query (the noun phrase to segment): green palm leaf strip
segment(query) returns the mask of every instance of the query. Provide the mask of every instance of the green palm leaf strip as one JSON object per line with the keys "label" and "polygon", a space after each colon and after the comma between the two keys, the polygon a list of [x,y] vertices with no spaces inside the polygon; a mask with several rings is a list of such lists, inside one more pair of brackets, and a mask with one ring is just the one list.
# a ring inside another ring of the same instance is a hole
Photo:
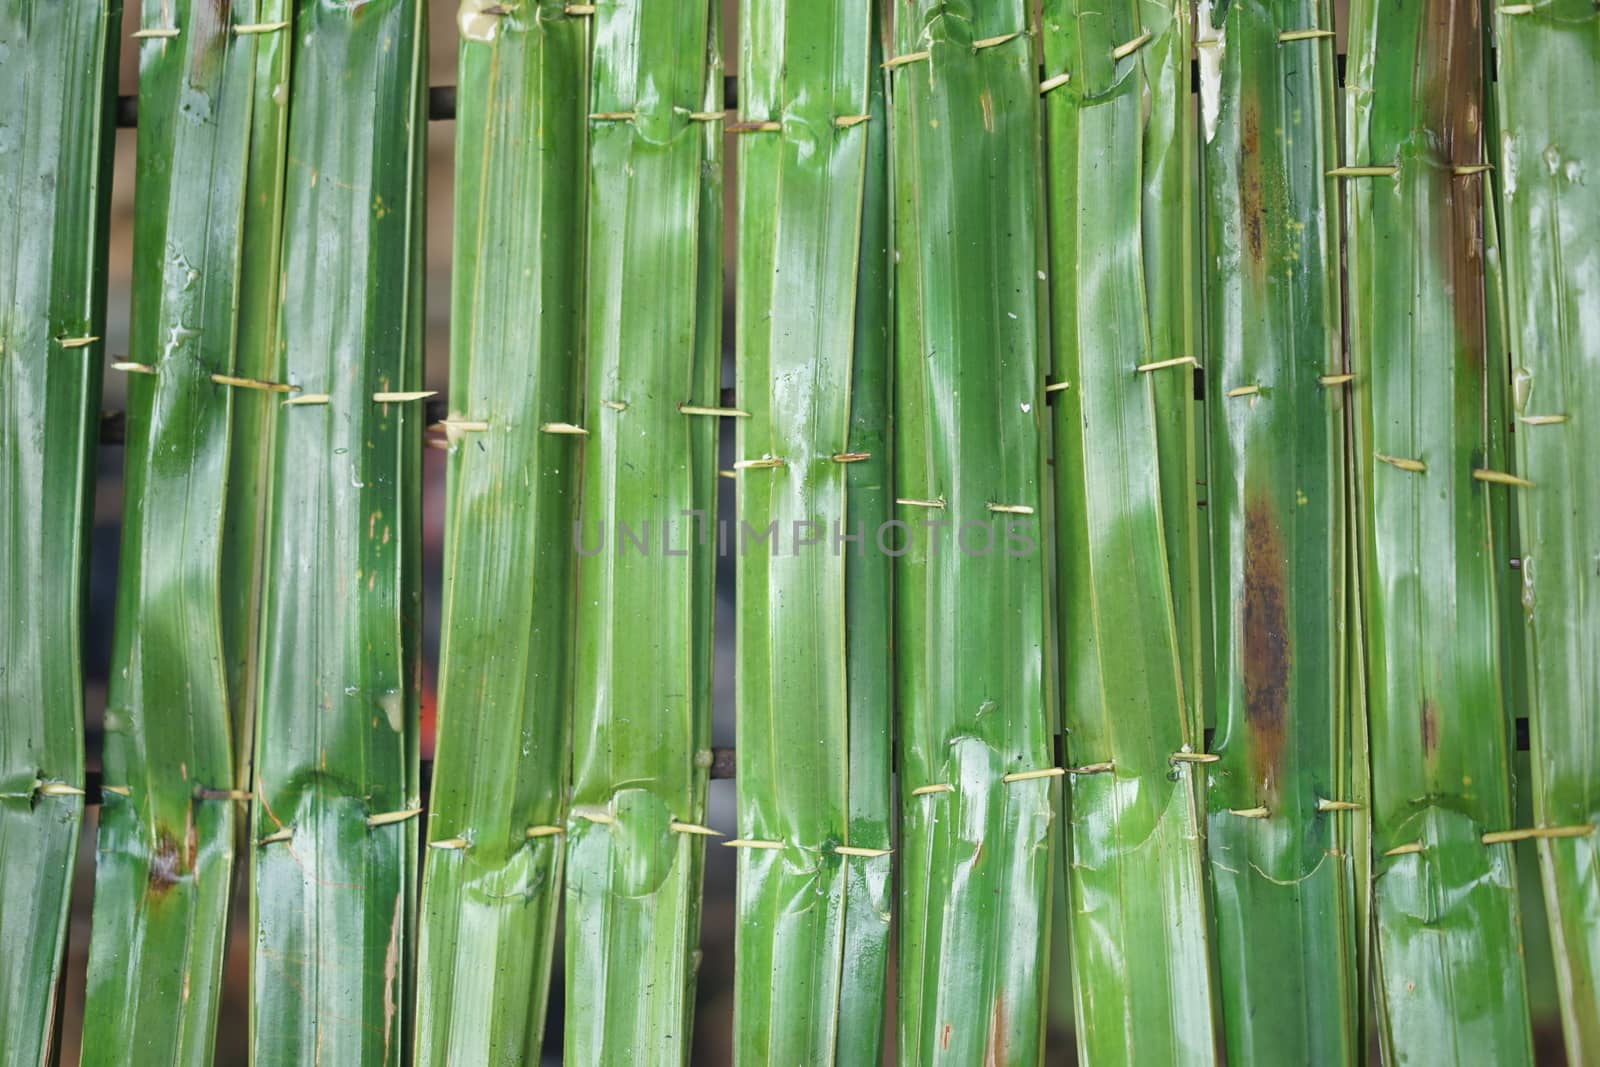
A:
{"label": "green palm leaf strip", "polygon": [[[1194,360],[1173,351],[1189,278],[1185,230],[1189,177],[1179,161],[1188,90],[1188,12],[1184,6],[1116,0],[1054,0],[1043,9],[1046,90],[1054,379],[1067,385],[1053,397],[1059,630],[1069,641],[1063,660],[1062,692],[1069,776],[1066,868],[1074,933],[1073,972],[1080,1059],[1084,1062],[1214,1062],[1216,1045],[1200,818],[1204,742],[1188,703],[1190,637],[1177,626],[1175,583],[1194,593],[1187,574],[1174,583],[1166,549],[1169,534],[1184,541],[1179,560],[1187,568],[1197,519],[1188,420]],[[1157,444],[1165,428],[1180,435],[1168,457]]]}
{"label": "green palm leaf strip", "polygon": [[1338,274],[1334,83],[1331,6],[1319,0],[1236,0],[1197,8],[1206,225],[1206,320],[1211,437],[1209,489],[1214,583],[1216,763],[1209,765],[1209,841],[1227,1060],[1231,1063],[1350,1062],[1360,1054],[1356,941],[1350,841],[1361,813],[1327,806],[1354,802],[1346,689],[1346,516]]}
{"label": "green palm leaf strip", "polygon": [[[892,317],[892,234],[888,156],[887,73],[881,70],[883,31],[888,28],[881,5],[874,5],[866,153],[849,411],[848,455],[863,457],[848,464],[845,514],[864,535],[873,535],[894,517],[890,421],[892,413],[889,369]],[[855,847],[888,848],[893,844],[892,725],[894,694],[891,633],[893,559],[865,539],[860,552],[845,559],[845,614],[849,739],[849,836]],[[882,1057],[887,999],[893,886],[891,862],[846,864],[844,942],[836,1050],[839,1063],[879,1063]]]}
{"label": "green palm leaf strip", "polygon": [[[222,556],[222,618],[228,697],[232,711],[235,785],[249,790],[255,710],[259,687],[259,627],[276,416],[284,395],[260,389],[234,390]],[[255,33],[255,73],[238,276],[238,304],[234,375],[248,380],[269,381],[278,366],[279,278],[282,243],[289,64],[294,36],[286,24],[282,31]],[[293,0],[257,0],[254,25],[267,28],[291,20]],[[248,831],[244,820],[239,820],[239,830]]]}
{"label": "green palm leaf strip", "polygon": [[1591,261],[1600,233],[1600,192],[1585,172],[1600,155],[1600,131],[1584,101],[1600,86],[1600,10],[1587,0],[1497,3],[1499,166],[1503,210],[1500,217],[1512,359],[1517,473],[1525,484],[1513,485],[1519,513],[1523,607],[1528,630],[1528,683],[1534,827],[1524,827],[1538,840],[1568,1056],[1576,1063],[1600,1058],[1600,886],[1595,873],[1600,864],[1600,733],[1595,726],[1600,697],[1600,578],[1595,530],[1600,530],[1600,435],[1585,418],[1585,404],[1600,404],[1600,330]]}
{"label": "green palm leaf strip", "polygon": [[113,365],[129,375],[121,558],[103,760],[106,799],[100,814],[94,918],[85,1013],[84,1062],[192,1063],[210,1058],[215,1032],[235,844],[234,772],[220,593],[231,410],[236,391],[282,395],[273,384],[236,375],[237,298],[257,41],[284,31],[260,33],[253,3],[230,9],[148,0],[141,13],[142,37],[131,346],[127,361]]}
{"label": "green palm leaf strip", "polygon": [[1442,1],[1405,7],[1361,0],[1352,7],[1351,76],[1345,164],[1393,171],[1347,178],[1350,353],[1358,418],[1354,463],[1361,465],[1363,578],[1371,755],[1377,981],[1385,1059],[1392,1063],[1487,1057],[1498,1063],[1530,1062],[1531,1046],[1512,850],[1482,843],[1483,834],[1510,826],[1513,812],[1509,732],[1503,709],[1496,584],[1502,546],[1493,541],[1491,496],[1509,491],[1476,479],[1490,468],[1490,389],[1482,249],[1481,30],[1475,7]]}
{"label": "green palm leaf strip", "polygon": [[1048,494],[1043,479],[1043,309],[1038,80],[1025,3],[974,4],[918,0],[895,10],[891,135],[896,247],[894,379],[896,523],[885,539],[896,552],[894,635],[900,760],[899,1057],[913,1063],[1034,1062],[1041,1055],[1056,810],[1062,770],[1054,766],[1047,565]]}
{"label": "green palm leaf strip", "polygon": [[590,86],[586,322],[587,364],[583,421],[570,430],[583,455],[571,803],[567,844],[565,1053],[577,1063],[684,1062],[689,1052],[702,865],[709,734],[713,543],[709,534],[714,487],[719,333],[721,72],[712,4],[629,1],[595,8]]}
{"label": "green palm leaf strip", "polygon": [[417,629],[420,617],[419,542],[422,199],[424,54],[423,6],[410,0],[378,0],[353,10],[307,1],[296,7],[286,151],[280,363],[273,378],[297,389],[278,408],[264,587],[253,836],[253,1051],[257,1064],[398,1064],[405,1061],[417,824]]}
{"label": "green palm leaf strip", "polygon": [[[864,273],[883,284],[881,205],[875,234],[863,232],[866,185],[881,184],[883,116],[871,117],[870,93],[880,74],[874,62],[874,5],[868,0],[823,3],[747,0],[741,7],[739,173],[738,398],[750,417],[737,420],[739,517],[744,529],[771,535],[741,542],[738,558],[738,708],[739,918],[736,951],[736,1054],[743,1063],[871,1062],[880,1056],[883,982],[867,987],[862,974],[845,990],[846,952],[866,955],[850,966],[885,964],[888,928],[882,917],[890,863],[887,820],[887,687],[851,660],[862,655],[880,673],[887,666],[887,558],[875,550],[868,563],[866,519],[850,512],[853,467],[874,462],[869,516],[884,519],[883,456],[852,450],[852,437],[875,433],[874,447],[884,447],[882,291],[857,294],[863,256],[876,257]],[[880,425],[863,427],[854,417],[852,396],[857,355],[869,361],[862,374]],[[852,742],[862,734],[875,753],[858,768]],[[864,826],[853,815],[862,803],[870,805]],[[877,171],[867,170],[877,132]],[[852,684],[873,687],[870,703]]]}
{"label": "green palm leaf strip", "polygon": [[7,960],[0,986],[0,1064],[32,1066],[49,1061],[54,1047],[61,959],[83,801],[82,615],[105,328],[105,271],[119,3],[94,0],[15,0],[0,7],[0,399],[0,590],[7,608],[0,620],[0,881],[0,956]]}
{"label": "green palm leaf strip", "polygon": [[570,686],[573,519],[578,447],[572,436],[542,432],[541,427],[574,423],[582,300],[583,185],[588,108],[586,94],[572,90],[587,81],[588,17],[568,17],[557,5],[529,6],[496,16],[471,0],[461,8],[450,411],[444,426],[449,454],[439,711],[419,940],[417,1048],[420,1063],[518,1064],[539,1059],[560,889]]}

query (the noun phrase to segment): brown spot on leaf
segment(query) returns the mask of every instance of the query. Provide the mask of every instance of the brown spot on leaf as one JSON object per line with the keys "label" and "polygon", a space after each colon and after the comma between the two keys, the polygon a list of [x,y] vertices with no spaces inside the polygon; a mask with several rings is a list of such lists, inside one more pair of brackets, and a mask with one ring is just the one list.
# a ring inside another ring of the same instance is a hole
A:
{"label": "brown spot on leaf", "polygon": [[1449,286],[1458,350],[1471,374],[1481,373],[1484,362],[1485,337],[1483,292],[1482,205],[1489,184],[1487,175],[1457,176],[1450,171],[1453,166],[1479,164],[1487,159],[1481,133],[1481,42],[1476,7],[1451,0],[1428,0],[1424,21],[1423,55],[1418,68],[1429,72],[1419,94],[1428,130],[1446,163],[1437,172],[1446,223],[1435,230],[1442,245],[1436,251],[1449,274]]}
{"label": "brown spot on leaf", "polygon": [[158,827],[155,844],[150,859],[147,875],[148,893],[152,896],[163,896],[182,880],[185,865],[176,834],[164,827]]}
{"label": "brown spot on leaf", "polygon": [[1247,505],[1244,554],[1243,661],[1245,712],[1254,739],[1253,756],[1255,779],[1262,783],[1276,783],[1285,742],[1290,668],[1292,657],[1287,614],[1287,561],[1277,518],[1268,499],[1257,497]]}
{"label": "brown spot on leaf", "polygon": [[1242,101],[1239,171],[1240,220],[1247,250],[1249,267],[1258,278],[1263,274],[1266,249],[1264,209],[1262,183],[1259,121],[1259,109],[1254,97],[1246,96]]}
{"label": "brown spot on leaf", "polygon": [[1006,1024],[1003,994],[996,994],[992,1007],[988,1040],[984,1058],[985,1067],[1004,1067],[1008,1063],[1005,1028]]}
{"label": "brown spot on leaf", "polygon": [[1435,701],[1430,697],[1425,697],[1422,704],[1421,713],[1421,738],[1425,757],[1431,758],[1437,753],[1439,738],[1438,713]]}

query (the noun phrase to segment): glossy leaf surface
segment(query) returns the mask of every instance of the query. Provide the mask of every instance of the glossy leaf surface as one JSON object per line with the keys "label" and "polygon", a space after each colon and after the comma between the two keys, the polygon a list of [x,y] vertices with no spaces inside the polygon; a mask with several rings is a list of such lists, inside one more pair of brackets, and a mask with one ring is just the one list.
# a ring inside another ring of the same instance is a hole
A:
{"label": "glossy leaf surface", "polygon": [[400,1064],[406,1058],[417,842],[417,632],[421,611],[418,573],[421,403],[413,399],[421,372],[423,6],[415,0],[380,0],[352,9],[319,0],[304,0],[296,8],[287,140],[278,378],[300,390],[278,410],[263,603],[260,694],[255,743],[253,1049],[257,1064]]}
{"label": "glossy leaf surface", "polygon": [[1600,150],[1600,129],[1590,105],[1600,84],[1600,10],[1583,0],[1547,0],[1531,5],[1497,4],[1499,167],[1503,211],[1500,217],[1512,358],[1517,474],[1533,485],[1515,490],[1520,522],[1522,600],[1528,632],[1528,703],[1535,824],[1582,836],[1543,838],[1539,844],[1568,1056],[1576,1063],[1600,1058],[1600,837],[1600,739],[1595,710],[1600,704],[1600,475],[1600,436],[1588,412],[1600,403],[1600,187],[1586,174]]}
{"label": "glossy leaf surface", "polygon": [[895,521],[884,541],[896,553],[894,639],[898,703],[900,846],[898,1057],[913,1063],[1035,1062],[1041,1054],[1059,780],[1052,775],[1054,726],[1047,566],[1049,497],[1043,474],[1044,319],[1039,92],[1027,4],[918,1],[894,6],[891,142],[895,192]]}
{"label": "glossy leaf surface", "polygon": [[693,116],[720,111],[721,75],[715,12],[702,3],[632,1],[596,7],[590,85],[585,381],[571,802],[567,830],[565,1054],[576,1063],[684,1062],[689,1050],[705,835],[685,828],[704,826],[709,743],[715,416],[685,414],[680,407],[716,407],[720,357],[721,133],[718,123]]}
{"label": "glossy leaf surface", "polygon": [[[1174,352],[1189,283],[1183,234],[1191,176],[1182,165],[1182,125],[1187,117],[1187,8],[1170,5],[1063,0],[1044,7],[1045,78],[1070,77],[1046,92],[1053,344],[1054,420],[1058,602],[1064,724],[1069,775],[1066,843],[1079,1058],[1082,1063],[1210,1062],[1217,1048],[1200,815],[1205,764],[1182,760],[1204,748],[1190,704],[1189,633],[1178,626],[1176,585],[1193,592],[1188,572],[1175,576],[1168,560],[1187,568],[1196,523],[1189,418],[1193,364]],[[1176,431],[1183,445],[1164,456],[1159,436]],[[1169,557],[1167,536],[1182,539],[1183,552]],[[1118,52],[1147,33],[1148,41],[1119,57]]]}
{"label": "glossy leaf surface", "polygon": [[561,881],[566,770],[571,693],[572,527],[581,447],[573,437],[541,432],[542,426],[575,421],[582,307],[582,197],[588,109],[586,94],[571,91],[587,77],[588,21],[547,4],[489,17],[470,1],[460,11],[461,43],[458,95],[451,406],[445,429],[449,458],[439,711],[419,940],[418,1053],[420,1063],[518,1064],[539,1058]]}
{"label": "glossy leaf surface", "polygon": [[1232,1064],[1349,1063],[1359,1055],[1356,938],[1350,837],[1357,812],[1321,809],[1321,801],[1353,802],[1346,683],[1346,523],[1343,388],[1319,379],[1341,373],[1337,208],[1333,48],[1328,36],[1290,36],[1332,29],[1330,5],[1320,0],[1235,0],[1197,6],[1206,237],[1206,313],[1215,670],[1216,763],[1209,765],[1209,848],[1227,1060]]}
{"label": "glossy leaf surface", "polygon": [[70,887],[83,808],[83,672],[81,635],[105,329],[105,267],[120,3],[97,0],[11,0],[0,7],[0,252],[0,584],[6,603],[0,622],[0,911],[0,1064],[34,1067],[52,1054]]}
{"label": "glossy leaf surface", "polygon": [[213,379],[235,375],[241,224],[244,212],[258,34],[237,34],[236,26],[256,23],[255,4],[227,8],[152,0],[141,11],[142,26],[177,30],[177,36],[146,38],[140,44],[140,124],[135,192],[134,279],[119,583],[102,763],[106,791],[100,817],[84,1041],[85,1063],[193,1063],[210,1058],[215,1032],[235,844],[234,764],[221,602],[223,545],[232,404],[238,387]]}

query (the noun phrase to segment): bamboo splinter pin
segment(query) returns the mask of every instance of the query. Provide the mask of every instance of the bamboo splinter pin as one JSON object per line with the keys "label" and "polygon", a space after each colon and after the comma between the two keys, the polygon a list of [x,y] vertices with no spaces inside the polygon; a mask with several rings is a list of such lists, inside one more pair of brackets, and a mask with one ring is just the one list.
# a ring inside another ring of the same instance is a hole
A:
{"label": "bamboo splinter pin", "polygon": [[722,842],[724,847],[737,848],[745,848],[763,850],[782,850],[785,846],[784,842],[778,841],[747,839],[736,839]]}
{"label": "bamboo splinter pin", "polygon": [[550,825],[535,825],[527,829],[525,836],[530,839],[561,835],[565,832],[563,827]]}
{"label": "bamboo splinter pin", "polygon": [[704,825],[674,821],[669,823],[669,830],[678,833],[701,836],[724,836],[722,833]]}
{"label": "bamboo splinter pin", "polygon": [[419,807],[374,814],[367,817],[365,822],[370,829],[403,822],[417,817],[423,810]]}
{"label": "bamboo splinter pin", "polygon": [[1057,767],[1048,768],[1010,773],[1002,776],[1002,783],[1007,784],[1024,781],[1051,778],[1064,776],[1067,772],[1065,768]]}

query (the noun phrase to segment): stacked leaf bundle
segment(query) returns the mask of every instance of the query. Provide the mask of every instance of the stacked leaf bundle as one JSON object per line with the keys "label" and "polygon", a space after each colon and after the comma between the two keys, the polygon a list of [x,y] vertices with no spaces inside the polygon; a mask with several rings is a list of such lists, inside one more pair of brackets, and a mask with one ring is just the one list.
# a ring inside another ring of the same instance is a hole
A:
{"label": "stacked leaf bundle", "polygon": [[1323,0],[1236,0],[1201,4],[1197,10],[1206,261],[1205,329],[1210,413],[1210,493],[1217,732],[1210,771],[1208,843],[1215,894],[1215,934],[1227,1058],[1230,1063],[1350,1062],[1360,1049],[1355,886],[1365,881],[1358,841],[1363,772],[1350,759],[1361,724],[1351,722],[1346,680],[1345,371],[1341,364],[1333,102],[1335,73],[1330,5]]}
{"label": "stacked leaf bundle", "polygon": [[1199,524],[1189,412],[1195,357],[1181,346],[1192,278],[1189,246],[1188,5],[1061,0],[1045,5],[1043,30],[1049,183],[1058,605],[1068,784],[1066,844],[1079,1053],[1086,1062],[1207,1062],[1217,1051],[1200,817],[1204,768],[1216,757],[1203,754],[1189,634],[1180,630],[1177,604],[1194,605],[1191,547]]}
{"label": "stacked leaf bundle", "polygon": [[580,424],[544,429],[583,438],[570,808],[567,821],[565,1053],[577,1063],[684,1062],[689,1048],[704,847],[710,719],[714,499],[721,328],[721,68],[717,3],[627,0],[593,8],[584,310],[586,376]]}
{"label": "stacked leaf bundle", "polygon": [[895,246],[894,453],[896,552],[894,634],[900,762],[899,1057],[910,1063],[1032,1062],[1042,1057],[1042,1019],[1061,769],[1054,764],[1047,550],[1049,496],[1044,474],[1044,303],[1038,84],[1027,3],[916,2],[895,5],[891,125]]}
{"label": "stacked leaf bundle", "polygon": [[419,545],[422,203],[424,10],[419,0],[380,0],[351,10],[303,0],[295,9],[289,86],[277,356],[271,378],[290,390],[277,409],[262,599],[259,708],[255,730],[253,849],[253,1057],[259,1063],[397,1064],[408,1058],[417,820],[417,631],[420,621]]}
{"label": "stacked leaf bundle", "polygon": [[747,0],[741,7],[743,33],[739,169],[738,374],[738,638],[739,836],[739,919],[735,966],[737,1056],[747,1063],[871,1063],[881,1059],[890,912],[888,616],[888,557],[869,543],[888,516],[886,217],[885,119],[871,0]]}
{"label": "stacked leaf bundle", "polygon": [[548,431],[573,423],[582,304],[583,169],[588,121],[587,94],[572,90],[587,78],[589,20],[532,6],[496,14],[469,3],[461,9],[450,409],[442,428],[449,452],[439,708],[419,946],[418,1062],[514,1064],[536,1060],[540,1049],[564,850],[573,583],[571,536],[580,453],[573,436]]}
{"label": "stacked leaf bundle", "polygon": [[1483,836],[1510,826],[1513,813],[1509,724],[1503,712],[1496,587],[1502,547],[1491,536],[1491,497],[1510,476],[1489,466],[1491,376],[1503,372],[1487,362],[1481,211],[1488,167],[1483,163],[1480,25],[1476,5],[1441,1],[1410,7],[1360,1],[1353,9],[1345,181],[1348,209],[1349,315],[1358,483],[1365,488],[1360,515],[1372,776],[1377,1009],[1386,1061],[1529,1062],[1532,1053],[1511,848]]}
{"label": "stacked leaf bundle", "polygon": [[1513,482],[1520,520],[1522,600],[1528,635],[1528,708],[1531,738],[1533,825],[1515,836],[1537,840],[1552,937],[1567,1052],[1574,1063],[1600,1059],[1600,935],[1600,727],[1600,438],[1590,412],[1600,400],[1600,263],[1600,189],[1590,172],[1600,154],[1600,128],[1591,105],[1600,89],[1600,10],[1589,0],[1544,0],[1538,3],[1498,3],[1494,28],[1499,51],[1498,114],[1501,136],[1498,152],[1518,482]]}
{"label": "stacked leaf bundle", "polygon": [[113,367],[128,374],[127,443],[118,599],[103,756],[104,796],[100,819],[84,1054],[85,1063],[122,1063],[131,1052],[152,1062],[197,1062],[210,1057],[216,1021],[236,836],[234,770],[221,592],[232,400],[236,391],[282,393],[269,382],[239,377],[235,365],[242,218],[246,196],[257,41],[274,33],[238,32],[259,27],[253,4],[225,8],[148,3],[142,14],[140,102],[131,351]]}
{"label": "stacked leaf bundle", "polygon": [[51,1061],[72,875],[83,808],[84,763],[81,610],[86,598],[87,527],[90,520],[103,347],[112,132],[120,3],[103,0],[10,0],[0,8],[0,249],[0,452],[0,695],[0,959],[0,1064],[32,1065]]}
{"label": "stacked leaf bundle", "polygon": [[[1490,4],[1501,64],[1493,100],[1478,4],[1354,0],[1343,161],[1335,150],[1333,30],[1326,0],[1045,0],[1037,27],[1021,0],[743,0],[739,116],[724,114],[718,10],[710,0],[462,6],[451,398],[434,442],[449,451],[440,726],[419,917],[416,885],[423,97],[422,4],[148,0],[142,13],[135,263],[124,514],[85,1036],[87,1061],[204,1062],[214,1041],[236,824],[250,822],[254,1056],[263,1063],[529,1062],[540,1054],[558,908],[567,915],[565,1052],[577,1063],[689,1060],[707,812],[713,543],[738,555],[739,898],[734,1046],[741,1062],[871,1062],[881,1056],[892,914],[900,937],[898,1057],[910,1063],[1042,1060],[1051,880],[1065,872],[1079,1050],[1086,1061],[1356,1062],[1374,1030],[1387,1060],[1533,1058],[1529,1004],[1547,909],[1566,1044],[1575,1062],[1596,1058],[1597,669],[1595,363],[1598,134],[1586,104],[1600,87],[1600,14],[1589,0]],[[85,784],[78,629],[101,339],[113,7],[16,1],[0,23],[0,398],[0,701],[0,952],[0,1064],[51,1056],[68,885]],[[723,134],[740,152],[736,402],[719,398]],[[735,541],[714,537],[713,481],[722,420],[737,427]],[[1538,851],[1543,908],[1518,900],[1514,844]],[[1529,703],[1533,773],[1514,777],[1511,717]],[[1339,295],[1340,207],[1351,284]]]}

